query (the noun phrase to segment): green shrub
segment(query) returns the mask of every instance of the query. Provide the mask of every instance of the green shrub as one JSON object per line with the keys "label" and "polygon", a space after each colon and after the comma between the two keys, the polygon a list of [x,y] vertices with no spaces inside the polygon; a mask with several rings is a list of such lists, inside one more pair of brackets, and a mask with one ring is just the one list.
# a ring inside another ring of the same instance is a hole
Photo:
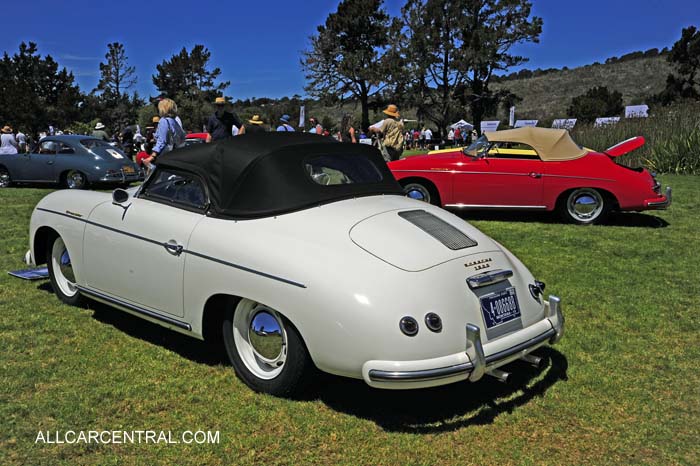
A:
{"label": "green shrub", "polygon": [[601,151],[628,138],[641,135],[645,137],[646,143],[642,148],[620,158],[619,162],[629,166],[643,166],[652,171],[663,173],[688,174],[700,174],[700,103],[687,103],[657,110],[647,118],[622,119],[618,124],[597,128],[590,124],[578,124],[572,132],[573,139],[578,143],[589,148]]}

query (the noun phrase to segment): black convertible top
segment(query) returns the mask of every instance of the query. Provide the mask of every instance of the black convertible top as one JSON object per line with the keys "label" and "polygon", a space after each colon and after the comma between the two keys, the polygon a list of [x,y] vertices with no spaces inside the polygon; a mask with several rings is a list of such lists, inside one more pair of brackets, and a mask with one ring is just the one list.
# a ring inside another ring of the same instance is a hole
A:
{"label": "black convertible top", "polygon": [[287,132],[271,132],[246,134],[214,143],[195,145],[167,153],[158,158],[156,167],[175,169],[195,174],[203,180],[208,191],[210,201],[209,214],[216,217],[231,218],[256,218],[277,215],[343,199],[380,194],[403,194],[402,190],[376,148],[362,144],[337,143],[333,138],[307,133]]}

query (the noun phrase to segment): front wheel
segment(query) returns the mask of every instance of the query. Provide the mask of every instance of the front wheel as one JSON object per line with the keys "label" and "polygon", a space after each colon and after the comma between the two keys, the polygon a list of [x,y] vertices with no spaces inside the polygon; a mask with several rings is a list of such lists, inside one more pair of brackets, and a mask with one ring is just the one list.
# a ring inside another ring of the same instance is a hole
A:
{"label": "front wheel", "polygon": [[79,306],[83,304],[84,300],[76,285],[76,281],[69,253],[62,238],[56,235],[48,239],[47,250],[47,262],[50,280],[54,291],[58,298],[63,302],[70,305]]}
{"label": "front wheel", "polygon": [[599,191],[593,188],[577,188],[564,197],[559,207],[561,216],[567,221],[578,224],[595,224],[604,221],[611,209],[611,202]]}
{"label": "front wheel", "polygon": [[222,335],[227,354],[239,378],[253,390],[283,397],[291,396],[301,391],[309,381],[309,375],[314,367],[302,339],[291,323],[276,311],[263,304],[247,299],[241,299],[236,306],[232,306],[228,309],[223,321]]}

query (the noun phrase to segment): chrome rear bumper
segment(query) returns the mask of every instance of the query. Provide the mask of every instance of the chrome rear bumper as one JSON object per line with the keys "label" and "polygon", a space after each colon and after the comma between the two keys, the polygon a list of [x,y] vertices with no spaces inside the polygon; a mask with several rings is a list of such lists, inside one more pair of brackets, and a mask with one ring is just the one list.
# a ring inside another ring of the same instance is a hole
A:
{"label": "chrome rear bumper", "polygon": [[505,360],[512,360],[523,356],[548,341],[551,344],[557,343],[563,336],[564,328],[564,319],[562,311],[560,298],[550,295],[545,309],[546,315],[552,327],[548,330],[537,336],[507,349],[486,356],[481,341],[481,332],[478,326],[471,324],[466,325],[466,352],[469,362],[444,367],[409,371],[391,371],[371,369],[368,374],[370,381],[379,383],[416,382],[429,382],[449,378],[466,377],[473,382],[479,380],[492,367],[498,366]]}
{"label": "chrome rear bumper", "polygon": [[671,205],[672,201],[672,189],[669,185],[665,191],[665,199],[662,201],[651,201],[647,203],[648,209],[656,209],[660,210],[667,209]]}

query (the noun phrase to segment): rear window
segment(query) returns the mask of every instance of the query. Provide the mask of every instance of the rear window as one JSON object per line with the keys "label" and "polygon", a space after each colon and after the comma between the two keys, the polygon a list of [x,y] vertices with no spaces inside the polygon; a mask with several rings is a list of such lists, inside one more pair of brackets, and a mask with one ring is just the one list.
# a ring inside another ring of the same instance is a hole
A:
{"label": "rear window", "polygon": [[113,148],[113,146],[106,142],[102,140],[98,139],[85,139],[80,141],[81,145],[91,151],[93,148]]}
{"label": "rear window", "polygon": [[328,185],[367,184],[378,183],[383,180],[382,174],[373,161],[361,155],[343,154],[336,154],[332,155],[322,155],[305,160],[305,168],[308,174],[314,182],[320,185]]}

